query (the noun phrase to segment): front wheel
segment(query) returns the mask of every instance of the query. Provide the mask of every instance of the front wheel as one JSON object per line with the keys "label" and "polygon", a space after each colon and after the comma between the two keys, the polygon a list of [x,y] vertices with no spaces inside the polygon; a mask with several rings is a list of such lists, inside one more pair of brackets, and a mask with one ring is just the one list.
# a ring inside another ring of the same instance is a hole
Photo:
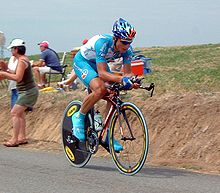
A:
{"label": "front wheel", "polygon": [[[133,175],[140,171],[144,164],[147,156],[149,143],[148,130],[147,124],[145,119],[142,113],[138,107],[132,103],[126,102],[121,105],[121,106],[119,115],[117,111],[114,112],[110,125],[110,151],[114,162],[116,166],[120,172],[126,175]],[[123,147],[123,150],[119,152],[115,151],[113,143],[116,139]]]}

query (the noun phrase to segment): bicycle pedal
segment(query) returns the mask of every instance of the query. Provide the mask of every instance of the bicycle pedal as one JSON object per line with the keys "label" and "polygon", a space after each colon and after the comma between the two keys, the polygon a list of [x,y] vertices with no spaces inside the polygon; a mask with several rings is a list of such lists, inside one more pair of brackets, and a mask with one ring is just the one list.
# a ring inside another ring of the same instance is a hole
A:
{"label": "bicycle pedal", "polygon": [[75,146],[76,150],[86,152],[87,151],[86,146],[86,141],[81,141],[77,138],[74,136],[73,137],[73,142]]}

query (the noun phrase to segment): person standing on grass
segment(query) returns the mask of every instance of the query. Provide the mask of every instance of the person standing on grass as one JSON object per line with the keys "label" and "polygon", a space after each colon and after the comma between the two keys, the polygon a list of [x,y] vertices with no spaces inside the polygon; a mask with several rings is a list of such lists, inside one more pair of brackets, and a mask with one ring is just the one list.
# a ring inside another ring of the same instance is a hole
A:
{"label": "person standing on grass", "polygon": [[14,106],[11,111],[12,120],[13,126],[13,130],[12,137],[4,143],[5,146],[10,147],[16,147],[22,144],[27,144],[26,131],[25,111],[28,109],[33,108],[34,105],[37,101],[38,96],[39,92],[37,88],[33,78],[31,65],[28,58],[25,54],[26,50],[25,43],[22,39],[13,39],[7,49],[11,49],[12,56],[14,56],[18,61],[17,67],[15,73],[8,72],[4,71],[0,71],[0,80],[6,79],[11,80],[13,80],[17,82],[16,86],[19,94],[18,98],[15,105]]}
{"label": "person standing on grass", "polygon": [[[60,82],[57,83],[58,86],[62,88],[66,86],[69,86],[75,82],[76,82],[77,77],[73,69],[70,76],[67,80],[64,80]],[[76,55],[75,51],[72,50],[70,53],[72,59],[74,59],[75,55]],[[82,45],[85,45],[88,41],[88,39],[84,39],[82,42]],[[77,83],[76,84],[77,86]]]}

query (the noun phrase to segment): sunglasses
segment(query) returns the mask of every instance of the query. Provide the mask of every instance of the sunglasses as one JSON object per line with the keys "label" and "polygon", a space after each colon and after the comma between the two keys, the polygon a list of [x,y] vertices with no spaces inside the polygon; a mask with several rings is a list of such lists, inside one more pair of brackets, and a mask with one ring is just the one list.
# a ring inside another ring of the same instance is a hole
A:
{"label": "sunglasses", "polygon": [[123,41],[119,41],[124,45],[130,45],[132,42]]}

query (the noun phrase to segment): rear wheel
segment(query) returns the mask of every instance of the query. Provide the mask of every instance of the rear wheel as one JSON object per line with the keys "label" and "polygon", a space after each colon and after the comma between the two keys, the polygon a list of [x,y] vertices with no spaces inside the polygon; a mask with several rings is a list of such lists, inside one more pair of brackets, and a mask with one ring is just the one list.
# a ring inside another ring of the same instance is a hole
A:
{"label": "rear wheel", "polygon": [[[138,107],[131,103],[126,102],[121,105],[120,116],[116,110],[113,115],[110,126],[110,149],[113,160],[116,166],[120,172],[126,175],[133,175],[140,171],[144,164],[147,156],[148,150],[149,141],[148,136],[148,128],[144,117],[142,113]],[[116,152],[113,145],[113,140],[117,140],[123,147],[123,150],[119,152]],[[120,117],[121,125],[122,127],[120,128],[119,120],[119,115]],[[123,139],[120,130],[121,129],[123,133],[124,138]]]}
{"label": "rear wheel", "polygon": [[[69,103],[64,112],[62,123],[61,133],[62,135],[62,141],[64,152],[68,160],[73,166],[78,167],[82,167],[86,165],[90,159],[91,157],[91,153],[87,151],[86,144],[86,142],[79,142],[72,134],[72,117],[80,108],[82,103],[79,101],[73,101]],[[85,119],[86,121],[85,127],[86,131],[89,126],[89,119]]]}

